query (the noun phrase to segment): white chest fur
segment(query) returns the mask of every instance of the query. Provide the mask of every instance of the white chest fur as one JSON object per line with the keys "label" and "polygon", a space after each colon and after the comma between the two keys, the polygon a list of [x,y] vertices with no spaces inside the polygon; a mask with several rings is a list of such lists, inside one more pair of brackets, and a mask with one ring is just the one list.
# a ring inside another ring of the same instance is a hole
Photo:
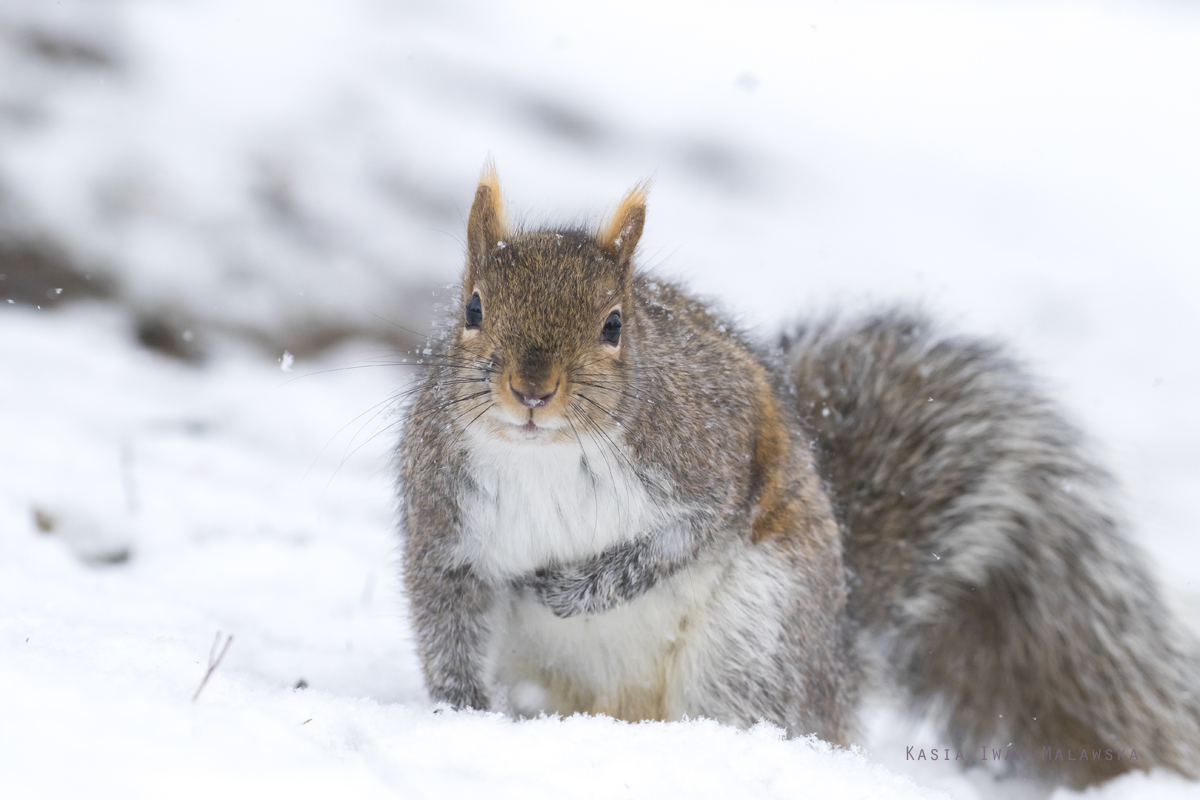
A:
{"label": "white chest fur", "polygon": [[482,436],[473,441],[471,460],[475,485],[460,500],[465,521],[462,556],[482,574],[501,580],[521,575],[551,563],[569,563],[598,553],[613,544],[636,537],[667,520],[669,514],[626,465],[624,457],[586,437],[571,444],[511,443]]}
{"label": "white chest fur", "polygon": [[510,591],[500,600],[492,623],[493,635],[489,656],[491,690],[501,707],[524,717],[543,713],[603,713],[622,719],[679,719],[688,704],[683,687],[699,652],[710,650],[701,641],[710,635],[696,620],[703,618],[723,574],[727,571],[728,553],[710,553],[636,599],[603,614],[560,619],[532,599]]}

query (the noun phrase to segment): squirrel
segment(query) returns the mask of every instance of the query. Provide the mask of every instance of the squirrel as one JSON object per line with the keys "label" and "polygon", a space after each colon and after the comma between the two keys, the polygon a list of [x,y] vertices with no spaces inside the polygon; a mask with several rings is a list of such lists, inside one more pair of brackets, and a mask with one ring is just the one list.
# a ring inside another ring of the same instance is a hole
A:
{"label": "squirrel", "polygon": [[416,643],[430,696],[458,708],[501,710],[515,716],[601,714],[632,721],[706,717],[745,728],[766,719],[792,736],[813,735],[842,746],[855,741],[857,707],[863,690],[890,687],[962,749],[1012,742],[1035,749],[1134,748],[1139,759],[1022,762],[1050,779],[1082,787],[1134,768],[1161,766],[1195,779],[1200,769],[1200,648],[1171,616],[1112,502],[1114,480],[1089,457],[1082,435],[1001,348],[985,342],[940,336],[922,316],[891,310],[852,324],[832,322],[792,329],[772,349],[761,346],[684,290],[637,272],[633,258],[645,223],[647,186],[637,185],[599,228],[510,229],[495,169],[488,163],[470,209],[460,305],[425,357],[428,372],[406,410],[398,455],[404,579]]}

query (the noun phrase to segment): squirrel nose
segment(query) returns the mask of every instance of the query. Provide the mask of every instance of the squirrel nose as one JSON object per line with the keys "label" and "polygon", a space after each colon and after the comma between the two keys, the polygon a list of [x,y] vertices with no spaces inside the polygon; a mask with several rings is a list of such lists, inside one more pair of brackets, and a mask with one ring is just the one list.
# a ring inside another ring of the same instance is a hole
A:
{"label": "squirrel nose", "polygon": [[547,391],[544,386],[532,384],[521,381],[515,383],[510,380],[510,389],[521,404],[531,408],[536,408],[544,405],[557,393],[558,384]]}

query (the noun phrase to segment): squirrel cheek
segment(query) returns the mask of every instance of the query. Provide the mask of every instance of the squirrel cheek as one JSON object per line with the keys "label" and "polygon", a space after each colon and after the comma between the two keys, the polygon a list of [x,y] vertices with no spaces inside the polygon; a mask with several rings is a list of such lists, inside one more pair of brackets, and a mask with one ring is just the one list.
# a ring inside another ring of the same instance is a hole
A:
{"label": "squirrel cheek", "polygon": [[622,351],[622,340],[614,344],[603,342],[598,347],[600,358],[609,361],[616,361],[621,357]]}

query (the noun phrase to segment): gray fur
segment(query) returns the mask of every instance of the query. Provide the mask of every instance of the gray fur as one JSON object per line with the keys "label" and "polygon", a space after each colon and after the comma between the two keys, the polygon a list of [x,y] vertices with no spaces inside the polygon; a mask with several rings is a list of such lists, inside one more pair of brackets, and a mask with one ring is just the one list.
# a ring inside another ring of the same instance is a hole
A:
{"label": "gray fur", "polygon": [[[482,182],[472,212],[463,300],[481,294],[484,322],[471,331],[459,319],[437,341],[428,376],[408,412],[400,452],[406,583],[418,648],[431,696],[459,707],[506,709],[514,713],[607,713],[630,720],[706,716],[744,727],[766,718],[795,735],[813,733],[840,744],[852,741],[861,673],[856,652],[873,647],[882,671],[865,675],[901,688],[917,710],[939,719],[959,747],[1015,741],[1024,747],[1137,747],[1140,767],[1162,765],[1194,777],[1200,750],[1197,649],[1170,618],[1111,506],[1112,480],[1086,456],[1079,434],[998,347],[938,336],[920,319],[892,313],[854,325],[798,329],[773,357],[754,350],[729,324],[676,288],[632,274],[631,258],[646,210],[635,191],[600,235],[578,230],[508,232],[493,173]],[[1076,784],[1093,782],[1130,767],[1129,761],[1052,762],[1047,775]],[[613,307],[624,322],[619,347],[601,344],[600,327]],[[526,409],[513,396],[551,398]]]}
{"label": "gray fur", "polygon": [[[547,556],[517,572],[498,565],[496,530],[480,530],[471,515],[502,502],[483,463],[480,427],[492,419],[492,398],[505,384],[495,376],[530,364],[529,348],[543,354],[569,352],[573,331],[497,319],[506,307],[516,315],[565,305],[546,286],[592,285],[611,265],[582,232],[512,234],[489,254],[497,271],[489,275],[487,308],[498,325],[485,349],[467,351],[460,322],[437,343],[428,377],[409,410],[400,452],[406,579],[418,647],[432,696],[461,707],[512,708],[516,684],[539,679],[553,698],[535,710],[604,712],[631,719],[709,716],[747,726],[766,718],[797,734],[815,732],[835,742],[849,742],[856,674],[845,611],[839,532],[801,429],[771,385],[766,368],[727,323],[670,286],[631,277],[624,309],[623,357],[599,378],[588,355],[568,364],[578,402],[569,408],[574,436],[592,435],[599,449],[572,444],[566,469],[578,471],[580,494],[562,501],[590,511],[607,486],[631,484],[645,495],[643,520],[633,520],[618,541],[570,563]],[[613,654],[650,619],[671,618],[672,629],[649,639],[635,661],[653,666],[649,679],[624,664],[614,665],[611,688],[599,689],[578,676],[587,664],[568,669],[537,652],[516,620],[538,619],[530,604],[564,621],[547,631],[604,630],[603,617],[627,613],[631,623],[597,634],[596,652]],[[776,469],[788,498],[805,499],[772,539],[751,543],[764,484],[752,457],[765,398],[779,413],[784,449]],[[629,509],[601,505],[595,513],[622,521]],[[514,450],[500,459],[510,471],[526,456]],[[680,602],[696,609],[671,616]],[[585,528],[576,537],[586,544],[592,533]]]}
{"label": "gray fur", "polygon": [[[1113,479],[1087,455],[1082,437],[1017,364],[998,347],[972,340],[939,337],[927,320],[903,313],[889,313],[851,325],[828,324],[798,331],[786,339],[788,380],[820,447],[820,460],[846,532],[846,558],[852,574],[850,612],[871,639],[883,646],[880,661],[918,709],[944,722],[954,743],[965,748],[1012,743],[1034,748],[1137,748],[1140,768],[1161,765],[1195,778],[1200,761],[1200,671],[1196,645],[1167,612],[1140,554],[1128,543],[1115,508]],[[1046,774],[1082,785],[1128,769],[1130,761],[1091,760],[1048,764]]]}

